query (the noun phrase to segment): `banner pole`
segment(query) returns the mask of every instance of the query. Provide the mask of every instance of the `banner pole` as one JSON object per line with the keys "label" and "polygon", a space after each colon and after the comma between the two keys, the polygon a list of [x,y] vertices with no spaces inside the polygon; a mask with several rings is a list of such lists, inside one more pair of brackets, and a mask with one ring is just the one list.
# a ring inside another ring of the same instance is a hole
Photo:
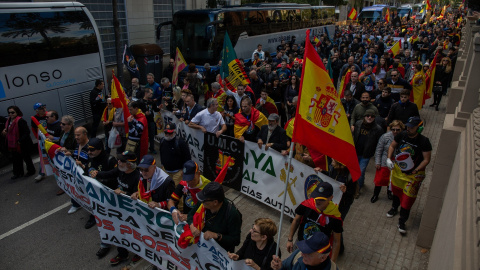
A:
{"label": "banner pole", "polygon": [[283,198],[283,202],[281,208],[281,213],[280,217],[278,233],[276,250],[275,255],[278,256],[279,252],[280,243],[280,239],[281,235],[284,212],[287,194],[287,190],[289,182],[290,169],[294,148],[294,142],[291,142],[291,144],[288,158],[287,173],[285,185]]}

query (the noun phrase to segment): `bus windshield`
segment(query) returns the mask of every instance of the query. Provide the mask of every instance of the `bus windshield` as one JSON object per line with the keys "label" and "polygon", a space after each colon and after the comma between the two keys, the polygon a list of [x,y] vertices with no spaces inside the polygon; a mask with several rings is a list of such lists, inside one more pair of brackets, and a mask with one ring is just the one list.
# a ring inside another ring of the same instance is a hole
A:
{"label": "bus windshield", "polygon": [[374,21],[383,19],[382,18],[382,14],[381,11],[363,11],[359,17],[359,20],[366,19],[370,19]]}
{"label": "bus windshield", "polygon": [[400,8],[399,10],[398,8],[398,15],[401,19],[402,18],[409,15],[410,9],[408,8],[402,9],[404,8]]}
{"label": "bus windshield", "polygon": [[173,21],[171,43],[171,51],[175,51],[177,46],[186,60],[196,63],[202,63],[209,62],[209,60],[214,58],[210,40],[207,36],[207,25],[210,21],[210,20],[207,14],[197,14],[194,16],[183,15],[181,16],[175,16]]}
{"label": "bus windshield", "polygon": [[414,6],[412,7],[414,15],[415,14],[420,14],[420,11],[424,10],[424,6],[416,5],[418,6]]}
{"label": "bus windshield", "polygon": [[0,55],[0,67],[9,66],[13,64],[22,64],[62,58],[99,52],[98,42],[92,24],[84,12],[80,11],[73,11],[69,12],[46,12],[24,13],[4,13],[0,14]]}

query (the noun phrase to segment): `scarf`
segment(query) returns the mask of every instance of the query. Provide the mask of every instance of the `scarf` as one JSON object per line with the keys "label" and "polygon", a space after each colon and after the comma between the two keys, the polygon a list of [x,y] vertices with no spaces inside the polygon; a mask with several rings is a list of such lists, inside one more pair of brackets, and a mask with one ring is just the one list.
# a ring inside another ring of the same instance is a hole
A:
{"label": "scarf", "polygon": [[[152,199],[151,197],[155,190],[161,186],[165,181],[169,175],[166,173],[161,169],[157,167],[156,167],[155,171],[152,177],[150,187],[148,191],[147,190],[146,191],[144,186],[143,181],[139,181],[138,184],[138,195],[140,200],[148,204]],[[149,181],[146,179],[142,179],[147,181]]]}
{"label": "scarf", "polygon": [[235,138],[240,138],[243,134],[249,127],[254,128],[253,126],[255,125],[261,128],[261,126],[268,124],[268,121],[264,114],[263,114],[259,111],[253,107],[252,106],[251,111],[251,112],[248,119],[241,113],[237,113],[235,116],[234,132]]}
{"label": "scarf", "polygon": [[18,115],[12,122],[10,117],[9,117],[6,123],[7,131],[7,145],[9,150],[12,151],[20,152],[20,147],[19,142],[18,142],[20,137],[18,125],[18,121],[22,118]]}
{"label": "scarf", "polygon": [[102,115],[102,121],[107,121],[112,122],[114,118],[114,114],[115,114],[116,109],[114,106],[112,109],[108,110],[108,107],[106,107]]}

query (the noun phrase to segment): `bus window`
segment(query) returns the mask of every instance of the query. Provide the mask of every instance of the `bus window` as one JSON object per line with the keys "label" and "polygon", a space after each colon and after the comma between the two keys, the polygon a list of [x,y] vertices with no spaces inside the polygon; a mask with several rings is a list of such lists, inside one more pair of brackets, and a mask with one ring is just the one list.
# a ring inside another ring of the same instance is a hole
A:
{"label": "bus window", "polygon": [[99,52],[98,42],[92,25],[85,13],[80,11],[64,12],[52,12],[18,13],[0,14],[0,56],[0,67],[50,60]]}

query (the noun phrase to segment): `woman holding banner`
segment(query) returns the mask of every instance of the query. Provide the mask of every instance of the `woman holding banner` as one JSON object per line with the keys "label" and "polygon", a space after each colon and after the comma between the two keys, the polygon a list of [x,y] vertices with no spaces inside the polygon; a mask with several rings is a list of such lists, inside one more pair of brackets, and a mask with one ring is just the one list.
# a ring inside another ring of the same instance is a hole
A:
{"label": "woman holding banner", "polygon": [[[260,218],[255,220],[255,221],[241,248],[235,253],[228,253],[229,257],[235,261],[245,259],[246,264],[256,270],[271,270],[271,262],[276,249],[277,243],[273,240],[277,232],[277,228],[273,220],[266,218]],[[279,252],[279,257],[282,257]]]}

